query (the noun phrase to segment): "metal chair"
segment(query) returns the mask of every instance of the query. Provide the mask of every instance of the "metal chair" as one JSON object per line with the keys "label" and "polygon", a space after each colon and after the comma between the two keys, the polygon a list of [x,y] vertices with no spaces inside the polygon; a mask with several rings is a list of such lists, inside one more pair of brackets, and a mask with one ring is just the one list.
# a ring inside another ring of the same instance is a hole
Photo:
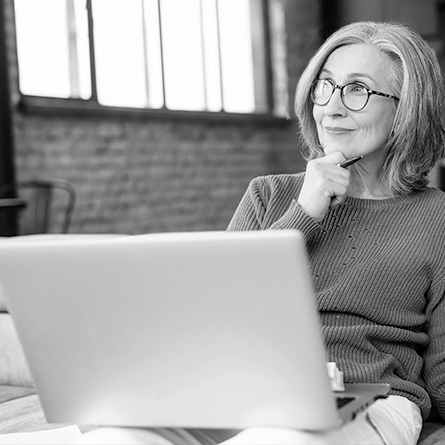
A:
{"label": "metal chair", "polygon": [[69,229],[74,208],[76,196],[75,190],[72,184],[66,180],[58,179],[37,179],[29,181],[6,184],[0,187],[0,198],[5,198],[18,197],[26,201],[26,206],[18,213],[18,226],[20,235],[47,233],[54,231],[54,227],[59,225],[60,229],[55,233],[67,233]]}

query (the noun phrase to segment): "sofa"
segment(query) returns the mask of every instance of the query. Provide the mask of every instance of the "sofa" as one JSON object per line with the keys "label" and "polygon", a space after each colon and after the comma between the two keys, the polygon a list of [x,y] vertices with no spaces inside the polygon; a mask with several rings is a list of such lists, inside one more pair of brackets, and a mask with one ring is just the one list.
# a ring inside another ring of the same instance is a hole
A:
{"label": "sofa", "polygon": [[[17,335],[11,315],[7,312],[7,306],[0,288],[0,434],[37,431],[62,426],[48,423],[45,418],[31,375]],[[445,425],[437,420],[425,422],[424,427],[418,445],[445,445]],[[0,242],[14,242],[15,240],[7,239]],[[75,239],[72,235],[61,235]],[[37,241],[41,236],[33,236]],[[60,234],[54,238],[60,238]]]}
{"label": "sofa", "polygon": [[36,430],[45,428],[46,422],[45,418],[40,406],[38,398],[33,383],[14,325],[11,315],[7,311],[6,305],[3,296],[0,291],[0,414],[0,434]]}

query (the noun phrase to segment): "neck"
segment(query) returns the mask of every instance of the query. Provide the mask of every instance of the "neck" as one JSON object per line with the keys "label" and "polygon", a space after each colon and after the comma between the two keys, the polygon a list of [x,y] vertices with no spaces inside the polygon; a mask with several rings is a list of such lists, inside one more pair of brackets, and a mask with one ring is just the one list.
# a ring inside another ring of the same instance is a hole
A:
{"label": "neck", "polygon": [[393,194],[387,186],[380,179],[377,171],[370,171],[366,170],[361,166],[355,166],[355,168],[351,168],[351,179],[348,191],[348,195],[355,198],[368,199],[385,199],[393,197]]}

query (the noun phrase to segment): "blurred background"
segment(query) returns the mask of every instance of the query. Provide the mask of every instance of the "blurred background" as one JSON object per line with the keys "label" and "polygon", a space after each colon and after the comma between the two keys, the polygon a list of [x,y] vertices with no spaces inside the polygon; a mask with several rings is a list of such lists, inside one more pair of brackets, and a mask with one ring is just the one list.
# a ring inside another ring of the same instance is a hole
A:
{"label": "blurred background", "polygon": [[[23,234],[21,216],[32,207],[29,197],[13,205],[11,199],[22,198],[21,184],[36,180],[62,180],[76,192],[67,228],[63,226],[65,202],[53,199],[50,218],[42,231],[80,233],[121,233],[132,234],[171,231],[224,230],[251,179],[258,175],[297,172],[304,169],[293,110],[294,90],[299,77],[309,59],[323,40],[338,27],[356,20],[397,21],[411,25],[419,31],[435,50],[442,65],[445,61],[445,0],[1,0],[0,16],[0,187],[12,184],[0,207],[0,236]],[[433,185],[444,189],[445,183],[440,166],[430,176]]]}

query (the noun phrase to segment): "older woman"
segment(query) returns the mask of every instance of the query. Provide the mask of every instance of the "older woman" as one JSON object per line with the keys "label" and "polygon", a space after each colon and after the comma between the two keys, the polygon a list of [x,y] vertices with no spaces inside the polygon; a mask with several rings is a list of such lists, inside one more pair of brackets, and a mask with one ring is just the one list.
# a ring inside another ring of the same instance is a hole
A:
{"label": "older woman", "polygon": [[[444,156],[445,126],[443,107],[445,100],[444,82],[436,57],[426,42],[415,32],[402,25],[364,22],[351,24],[339,30],[328,39],[309,63],[298,84],[295,106],[308,163],[305,173],[259,177],[252,181],[229,226],[229,230],[298,229],[305,234],[329,362],[335,360],[349,382],[385,382],[391,385],[391,396],[378,406],[382,413],[395,401],[401,417],[389,413],[387,425],[375,412],[375,406],[368,410],[368,418],[386,443],[416,443],[421,423],[429,414],[433,405],[445,420],[445,193],[427,186],[428,174],[437,161]],[[340,165],[347,159],[359,160],[347,168]],[[363,443],[352,438],[350,443]]]}
{"label": "older woman", "polygon": [[85,435],[85,443],[106,443],[108,433],[110,442],[200,444],[289,444],[416,444],[424,420],[433,406],[445,420],[445,194],[427,186],[427,175],[438,160],[444,156],[445,124],[442,107],[445,102],[444,82],[435,55],[417,33],[401,25],[365,22],[352,24],[339,30],[324,43],[307,67],[299,82],[296,95],[296,112],[308,161],[305,173],[259,177],[252,180],[229,226],[230,230],[297,229],[305,234],[329,362],[334,360],[344,373],[346,382],[382,382],[391,384],[390,396],[373,404],[353,421],[336,430],[321,432],[307,432],[274,428],[251,428],[241,432],[170,429],[156,430],[108,430]]}

